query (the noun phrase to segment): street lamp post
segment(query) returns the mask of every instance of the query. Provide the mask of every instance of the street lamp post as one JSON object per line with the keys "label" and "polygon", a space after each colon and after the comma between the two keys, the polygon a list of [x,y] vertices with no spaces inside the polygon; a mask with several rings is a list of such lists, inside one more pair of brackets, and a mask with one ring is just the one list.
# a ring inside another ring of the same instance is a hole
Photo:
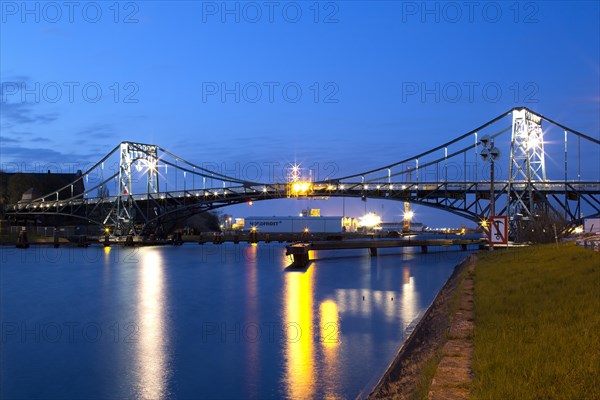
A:
{"label": "street lamp post", "polygon": [[489,244],[489,250],[493,251],[492,231],[493,223],[493,218],[495,215],[495,201],[494,178],[494,161],[500,157],[500,150],[494,146],[494,141],[489,135],[485,135],[481,138],[480,142],[483,148],[480,154],[481,157],[484,162],[490,161],[490,212],[488,228]]}

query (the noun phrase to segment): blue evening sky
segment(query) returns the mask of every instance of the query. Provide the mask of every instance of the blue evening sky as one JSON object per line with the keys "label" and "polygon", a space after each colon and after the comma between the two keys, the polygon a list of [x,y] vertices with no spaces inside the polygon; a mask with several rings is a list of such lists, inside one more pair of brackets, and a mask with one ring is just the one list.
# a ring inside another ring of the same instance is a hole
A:
{"label": "blue evening sky", "polygon": [[[2,84],[0,118],[1,160],[3,169],[45,169],[45,165],[85,164],[98,160],[123,139],[157,144],[190,161],[212,165],[243,178],[246,163],[285,165],[293,160],[341,176],[385,165],[430,148],[474,128],[513,107],[523,105],[579,131],[598,138],[600,127],[600,2],[395,2],[391,1],[285,2],[172,2],[150,1],[124,2],[1,2],[0,73]],[[328,215],[341,215],[341,201],[287,200],[232,207],[224,211],[239,215],[293,215],[306,206],[319,207]],[[415,218],[432,226],[461,223],[445,214],[417,206]],[[368,200],[367,209],[384,213],[384,219],[399,219],[403,204]],[[363,214],[365,205],[357,199],[346,201],[346,214]],[[261,180],[269,177],[266,166]],[[598,164],[598,158],[583,161]]]}

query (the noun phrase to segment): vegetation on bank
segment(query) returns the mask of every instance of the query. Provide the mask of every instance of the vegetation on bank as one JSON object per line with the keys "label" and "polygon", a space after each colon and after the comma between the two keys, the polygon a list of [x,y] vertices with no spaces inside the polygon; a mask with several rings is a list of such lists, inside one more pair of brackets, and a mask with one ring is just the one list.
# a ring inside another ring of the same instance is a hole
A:
{"label": "vegetation on bank", "polygon": [[[428,399],[430,389],[439,364],[443,356],[443,346],[446,340],[444,340],[435,350],[432,357],[421,366],[420,373],[415,384],[415,391],[410,395],[410,399],[417,400],[424,399]],[[446,327],[444,335],[448,340],[448,332],[452,318],[459,308],[461,296],[463,292],[464,282],[467,276],[471,276],[472,272],[467,269],[469,268],[464,268],[460,273],[458,280],[458,284],[456,288],[448,299],[448,308],[445,317],[445,323]]]}
{"label": "vegetation on bank", "polygon": [[540,245],[481,254],[476,267],[475,291],[474,378],[472,394],[474,398],[491,399],[600,399],[600,266],[600,254],[577,246],[573,242],[556,245]]}

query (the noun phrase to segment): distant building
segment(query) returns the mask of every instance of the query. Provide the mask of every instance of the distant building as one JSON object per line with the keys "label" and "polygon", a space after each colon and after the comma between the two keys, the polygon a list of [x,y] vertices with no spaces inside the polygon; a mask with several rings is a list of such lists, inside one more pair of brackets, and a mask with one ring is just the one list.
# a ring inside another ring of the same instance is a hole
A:
{"label": "distant building", "polygon": [[219,224],[221,229],[231,229],[233,221],[233,218],[231,214],[222,214],[219,218]]}
{"label": "distant building", "polygon": [[234,230],[244,230],[245,218],[235,218],[233,224],[231,225],[231,229]]}
{"label": "distant building", "polygon": [[23,194],[20,201],[23,202],[27,202],[33,200],[37,198],[41,195],[37,189],[33,188],[29,188],[31,189],[26,190]]}
{"label": "distant building", "polygon": [[306,230],[312,233],[340,233],[344,230],[343,223],[343,217],[312,217],[290,216],[275,216],[271,217],[249,217],[245,218],[244,230],[247,231],[254,229],[266,233],[300,233]]}
{"label": "distant building", "polygon": [[53,192],[59,190],[58,197],[59,200],[65,199],[84,193],[85,189],[83,179],[80,179],[71,186],[71,184],[83,175],[80,170],[75,173],[53,173],[49,171],[46,173],[14,173],[0,172],[0,201],[3,205],[7,203],[16,203],[22,201],[30,201]]}

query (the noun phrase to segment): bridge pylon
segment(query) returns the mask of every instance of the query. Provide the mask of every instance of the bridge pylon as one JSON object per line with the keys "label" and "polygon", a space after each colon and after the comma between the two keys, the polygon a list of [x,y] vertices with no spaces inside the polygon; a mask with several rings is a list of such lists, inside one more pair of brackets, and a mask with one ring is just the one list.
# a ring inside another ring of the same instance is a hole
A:
{"label": "bridge pylon", "polygon": [[522,222],[526,223],[534,220],[541,207],[546,208],[547,202],[546,196],[535,189],[535,184],[546,182],[546,173],[544,151],[544,142],[541,117],[526,109],[517,109],[512,112],[513,119],[510,152],[509,178],[507,188],[507,210],[510,228],[512,233],[516,232],[517,225]]}
{"label": "bridge pylon", "polygon": [[146,169],[147,183],[147,195],[159,193],[159,186],[157,166],[158,156],[158,146],[138,143],[122,142],[120,148],[118,183],[118,191],[113,210],[105,220],[105,225],[110,219],[114,226],[116,235],[137,234],[134,222],[136,217],[137,211],[133,194],[132,167],[135,165],[139,172],[142,168]]}

